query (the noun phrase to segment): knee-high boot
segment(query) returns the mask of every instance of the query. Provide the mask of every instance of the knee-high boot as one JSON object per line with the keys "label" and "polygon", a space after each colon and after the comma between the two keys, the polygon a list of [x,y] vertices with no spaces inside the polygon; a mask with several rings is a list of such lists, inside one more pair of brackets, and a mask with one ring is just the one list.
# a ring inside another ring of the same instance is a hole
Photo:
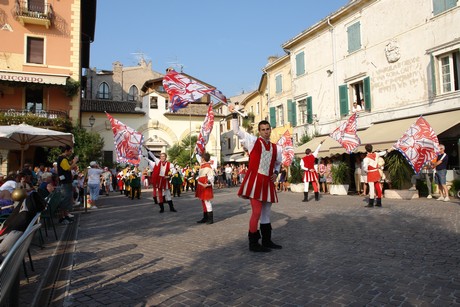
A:
{"label": "knee-high boot", "polygon": [[208,214],[207,212],[203,212],[203,218],[200,220],[196,222],[198,223],[206,223],[208,219]]}
{"label": "knee-high boot", "polygon": [[249,245],[249,250],[253,252],[269,252],[272,250],[259,244],[259,242],[258,242],[261,237],[259,231],[258,231],[253,233],[249,232],[248,231]]}
{"label": "knee-high boot", "polygon": [[177,212],[175,208],[174,207],[172,200],[168,201],[168,204],[171,212]]}
{"label": "knee-high boot", "polygon": [[209,224],[213,224],[213,211],[207,213],[208,215],[208,219],[206,223]]}
{"label": "knee-high boot", "polygon": [[159,213],[163,213],[164,211],[164,204],[163,203],[159,203],[160,210]]}
{"label": "knee-high boot", "polygon": [[319,192],[314,192],[315,196],[315,201],[319,201]]}
{"label": "knee-high boot", "polygon": [[381,198],[377,198],[376,201],[376,205],[374,206],[378,207],[382,207]]}
{"label": "knee-high boot", "polygon": [[280,249],[283,247],[279,245],[278,245],[271,241],[271,236],[272,230],[271,223],[267,223],[269,224],[260,224],[260,229],[262,237],[262,246],[265,247],[273,249]]}
{"label": "knee-high boot", "polygon": [[158,201],[156,196],[154,196],[153,199],[155,204],[158,204]]}
{"label": "knee-high boot", "polygon": [[371,198],[370,197],[368,205],[364,206],[367,207],[374,207],[374,200],[375,199]]}
{"label": "knee-high boot", "polygon": [[304,199],[301,201],[305,202],[308,202],[308,192],[304,192]]}

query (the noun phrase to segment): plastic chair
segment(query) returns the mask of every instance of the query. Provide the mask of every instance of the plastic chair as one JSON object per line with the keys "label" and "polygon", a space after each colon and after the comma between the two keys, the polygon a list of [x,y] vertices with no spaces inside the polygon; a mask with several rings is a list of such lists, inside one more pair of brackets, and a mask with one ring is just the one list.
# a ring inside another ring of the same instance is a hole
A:
{"label": "plastic chair", "polygon": [[0,266],[0,307],[8,304],[14,306],[18,306],[19,294],[19,268],[37,230],[42,226],[39,222],[29,229],[20,237],[9,251]]}
{"label": "plastic chair", "polygon": [[44,210],[41,214],[41,218],[43,219],[45,228],[45,234],[48,238],[48,222],[52,226],[55,236],[56,240],[58,240],[58,238],[53,218],[55,215],[61,201],[61,193],[56,191],[54,191],[49,197],[47,202],[48,204],[46,210]]}

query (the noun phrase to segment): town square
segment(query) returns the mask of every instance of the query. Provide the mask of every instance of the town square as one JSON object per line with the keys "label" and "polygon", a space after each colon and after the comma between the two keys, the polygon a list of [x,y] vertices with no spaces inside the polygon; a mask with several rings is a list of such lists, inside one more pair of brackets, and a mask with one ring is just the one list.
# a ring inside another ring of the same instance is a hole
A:
{"label": "town square", "polygon": [[0,2],[0,235],[0,306],[460,306],[460,43],[456,26],[460,20],[460,7],[457,0],[333,0],[322,3],[294,0],[282,4],[269,1],[185,2],[135,0],[129,3],[103,0],[28,0]]}

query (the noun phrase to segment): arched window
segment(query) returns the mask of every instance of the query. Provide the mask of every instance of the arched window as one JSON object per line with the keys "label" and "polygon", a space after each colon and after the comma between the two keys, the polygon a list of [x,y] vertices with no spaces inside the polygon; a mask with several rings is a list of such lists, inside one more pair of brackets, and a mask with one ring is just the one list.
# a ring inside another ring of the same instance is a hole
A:
{"label": "arched window", "polygon": [[97,98],[100,99],[109,99],[110,95],[109,88],[108,84],[106,82],[102,82],[99,87],[97,94]]}
{"label": "arched window", "polygon": [[128,97],[128,101],[137,101],[138,99],[138,92],[139,92],[137,87],[134,85],[132,85],[129,90]]}

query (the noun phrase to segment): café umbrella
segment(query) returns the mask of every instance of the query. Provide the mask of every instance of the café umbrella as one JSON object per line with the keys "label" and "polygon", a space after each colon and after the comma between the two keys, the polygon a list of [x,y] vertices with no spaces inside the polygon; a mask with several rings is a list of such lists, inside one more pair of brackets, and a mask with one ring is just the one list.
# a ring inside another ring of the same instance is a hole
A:
{"label": "caf\u00e9 umbrella", "polygon": [[20,125],[0,126],[0,149],[15,150],[21,151],[21,169],[24,164],[24,151],[28,149],[30,146],[49,147],[55,147],[68,145],[73,147],[74,143],[74,138],[72,133],[68,133],[47,129],[40,128],[24,124],[18,124]]}

